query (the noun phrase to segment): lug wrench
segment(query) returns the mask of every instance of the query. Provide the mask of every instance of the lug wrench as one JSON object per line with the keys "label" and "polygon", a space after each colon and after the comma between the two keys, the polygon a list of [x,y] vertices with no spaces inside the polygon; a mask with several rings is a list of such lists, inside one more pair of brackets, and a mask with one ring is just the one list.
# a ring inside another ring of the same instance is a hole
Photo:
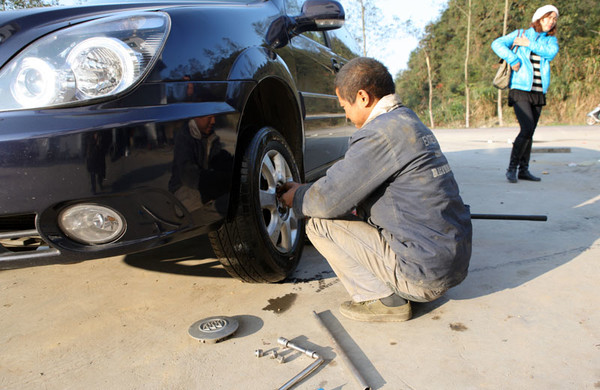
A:
{"label": "lug wrench", "polygon": [[315,352],[301,347],[282,337],[277,340],[279,344],[283,345],[284,348],[290,348],[302,353],[316,360],[295,376],[278,389],[280,390],[285,390],[289,389],[298,382],[304,378],[318,367],[324,362],[324,359]]}

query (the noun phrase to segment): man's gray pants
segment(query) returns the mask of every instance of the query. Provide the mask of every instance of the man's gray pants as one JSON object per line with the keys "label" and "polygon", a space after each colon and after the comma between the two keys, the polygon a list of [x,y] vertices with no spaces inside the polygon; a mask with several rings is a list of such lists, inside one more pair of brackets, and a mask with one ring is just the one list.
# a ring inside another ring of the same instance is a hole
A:
{"label": "man's gray pants", "polygon": [[410,301],[427,302],[439,298],[448,289],[436,290],[431,290],[412,284],[404,278],[399,269],[396,255],[376,228],[361,220],[322,219],[313,217],[307,220],[306,229],[307,234],[314,247],[324,256],[355,302],[369,301],[386,297],[394,293]]}

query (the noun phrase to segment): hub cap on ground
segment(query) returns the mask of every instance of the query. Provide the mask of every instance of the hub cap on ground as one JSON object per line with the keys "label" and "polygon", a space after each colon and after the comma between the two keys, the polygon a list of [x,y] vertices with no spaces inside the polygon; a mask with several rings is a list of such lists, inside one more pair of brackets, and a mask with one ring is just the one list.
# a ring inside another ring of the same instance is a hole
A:
{"label": "hub cap on ground", "polygon": [[237,320],[233,318],[222,316],[218,316],[216,317],[211,317],[198,321],[191,325],[188,331],[190,336],[204,343],[215,343],[228,337],[234,333],[238,328],[239,324]]}

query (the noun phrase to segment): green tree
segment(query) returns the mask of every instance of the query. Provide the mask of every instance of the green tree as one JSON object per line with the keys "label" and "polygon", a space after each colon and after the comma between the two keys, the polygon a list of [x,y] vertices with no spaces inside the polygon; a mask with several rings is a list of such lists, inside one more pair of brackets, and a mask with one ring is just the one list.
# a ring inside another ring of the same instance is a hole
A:
{"label": "green tree", "polygon": [[[502,98],[502,90],[499,89],[497,93],[498,93],[497,102],[497,108],[498,122],[499,126],[503,126],[504,122],[503,121]],[[507,31],[508,12],[509,10],[510,0],[505,0],[504,16],[503,21],[503,26],[502,35],[506,35]]]}
{"label": "green tree", "polygon": [[[468,25],[465,15],[465,0],[448,0],[448,6],[438,21],[427,26],[416,50],[411,53],[407,68],[396,77],[397,89],[405,104],[412,108],[423,118],[430,115],[426,57],[430,58],[433,92],[433,112],[438,126],[458,126],[466,122],[467,114],[472,126],[488,126],[498,124],[500,119],[499,114],[507,105],[507,99],[493,87],[491,81],[495,72],[494,66],[499,60],[489,46],[495,38],[520,28],[528,28],[533,14],[539,5],[530,2],[508,1],[508,11],[504,11],[507,1],[493,2],[482,0],[471,0],[471,39],[466,40]],[[600,9],[597,5],[597,0],[580,0],[576,2],[565,0],[556,0],[553,4],[560,10],[557,36],[560,47],[559,53],[551,64],[552,82],[547,95],[548,103],[542,117],[542,123],[583,123],[586,113],[600,102],[600,92],[595,81],[600,78]],[[505,120],[514,125],[515,119],[512,110],[506,110]],[[505,13],[507,17],[506,30],[504,26]],[[466,100],[468,96],[470,102],[467,107]]]}
{"label": "green tree", "polygon": [[466,30],[465,45],[464,74],[465,96],[465,125],[468,129],[470,126],[470,98],[469,75],[469,63],[470,51],[471,37],[472,15],[472,0],[466,0],[466,9],[459,8],[465,16],[467,25]]}
{"label": "green tree", "polygon": [[57,0],[50,1],[38,0],[2,0],[2,11],[18,9],[29,8],[41,7],[58,4]]}
{"label": "green tree", "polygon": [[346,13],[346,25],[348,29],[363,49],[362,56],[368,56],[374,47],[384,47],[403,33],[402,29],[398,28],[401,24],[398,17],[394,16],[390,18],[387,22],[381,22],[385,19],[377,0],[340,0]]}

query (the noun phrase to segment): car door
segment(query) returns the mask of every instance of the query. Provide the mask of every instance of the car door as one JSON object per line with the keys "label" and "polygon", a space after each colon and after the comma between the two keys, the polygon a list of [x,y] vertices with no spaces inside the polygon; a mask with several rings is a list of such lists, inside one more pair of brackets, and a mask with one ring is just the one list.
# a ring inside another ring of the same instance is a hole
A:
{"label": "car door", "polygon": [[[292,38],[290,44],[295,67],[296,85],[304,104],[305,110],[305,143],[304,166],[306,180],[312,180],[322,174],[329,166],[342,157],[347,149],[349,136],[356,130],[346,118],[343,110],[339,105],[334,87],[334,82],[337,71],[351,58],[356,56],[352,50],[343,44],[339,37],[331,31],[327,32],[308,32]],[[302,0],[286,0],[287,13],[291,16],[300,14]],[[337,44],[338,49],[345,48],[342,53],[336,53],[332,48],[332,44]]]}

